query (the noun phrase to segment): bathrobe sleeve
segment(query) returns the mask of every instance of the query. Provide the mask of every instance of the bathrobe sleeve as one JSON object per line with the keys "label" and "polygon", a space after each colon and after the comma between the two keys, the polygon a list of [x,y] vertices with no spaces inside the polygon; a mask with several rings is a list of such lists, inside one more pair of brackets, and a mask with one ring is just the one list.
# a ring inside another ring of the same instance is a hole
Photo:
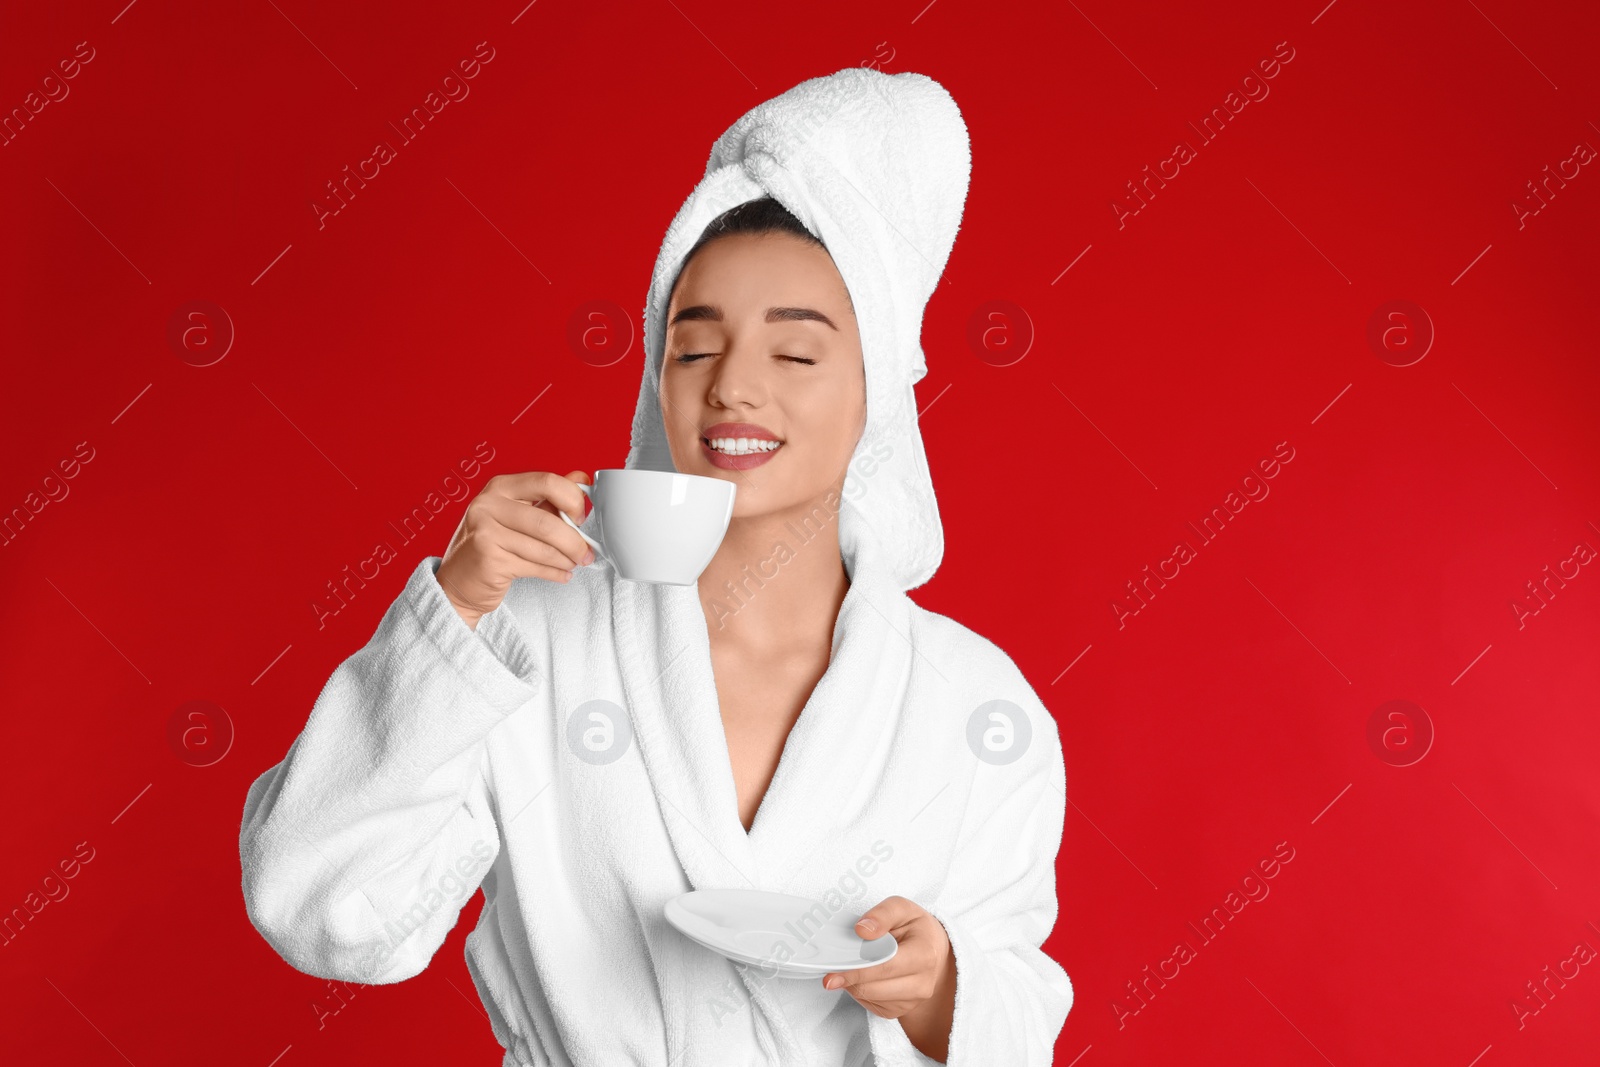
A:
{"label": "bathrobe sleeve", "polygon": [[480,620],[475,633],[455,611],[435,578],[441,557],[421,561],[365,646],[338,665],[315,701],[307,723],[281,763],[257,777],[248,791],[240,833],[243,894],[249,919],[288,964],[314,976],[364,984],[392,984],[424,970],[494,861],[501,845],[486,785],[486,737],[506,716],[534,698],[539,672],[531,648],[504,603]]}
{"label": "bathrobe sleeve", "polygon": [[[1004,765],[978,764],[947,881],[936,902],[916,901],[944,925],[952,946],[957,973],[954,1013],[946,1067],[977,1067],[1003,1063],[1009,1067],[1047,1067],[1073,1000],[1073,986],[1064,968],[1041,949],[1057,918],[1056,861],[1063,833],[1066,800],[1064,759],[1055,720],[1008,657],[1000,669],[1001,695],[1027,710],[1032,731],[1030,750],[1014,763]],[[923,1067],[938,1064],[911,1045],[899,1022],[869,1012],[869,1036],[880,1063]]]}

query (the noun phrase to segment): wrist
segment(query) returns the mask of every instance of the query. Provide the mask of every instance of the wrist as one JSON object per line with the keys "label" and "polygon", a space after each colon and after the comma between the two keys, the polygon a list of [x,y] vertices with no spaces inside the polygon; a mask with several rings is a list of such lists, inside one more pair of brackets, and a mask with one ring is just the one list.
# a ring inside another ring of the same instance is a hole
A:
{"label": "wrist", "polygon": [[473,609],[455,605],[456,610],[466,624],[468,628],[475,631],[484,614]]}
{"label": "wrist", "polygon": [[450,593],[451,584],[436,570],[435,576],[441,590],[452,607],[470,629],[475,631],[477,625],[484,613],[462,605]]}
{"label": "wrist", "polygon": [[947,952],[939,977],[932,994],[914,1009],[901,1016],[899,1021],[912,1045],[922,1054],[942,1063],[946,1061],[953,1020],[957,972],[953,950]]}

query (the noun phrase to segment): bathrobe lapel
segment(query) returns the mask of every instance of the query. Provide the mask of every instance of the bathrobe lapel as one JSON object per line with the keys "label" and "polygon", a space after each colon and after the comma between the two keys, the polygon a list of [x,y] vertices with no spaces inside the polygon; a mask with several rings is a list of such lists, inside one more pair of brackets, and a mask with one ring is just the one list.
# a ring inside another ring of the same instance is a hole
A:
{"label": "bathrobe lapel", "polygon": [[858,573],[841,605],[834,631],[830,663],[789,735],[781,761],[761,805],[749,836],[769,890],[814,896],[814,886],[828,884],[839,875],[837,870],[814,871],[812,860],[826,844],[837,841],[874,806],[886,800],[879,787],[895,736],[904,719],[903,699],[909,683],[913,654],[910,642],[910,603],[902,591],[873,581],[874,572]]}
{"label": "bathrobe lapel", "polygon": [[[836,621],[829,665],[793,727],[749,835],[739,821],[736,790],[716,688],[707,627],[697,588],[637,583],[612,576],[612,625],[627,708],[646,772],[673,849],[693,888],[755,888],[814,897],[838,875],[836,870],[817,871],[812,861],[831,840],[885,799],[879,785],[901,723],[914,653],[910,645],[910,601],[899,588],[855,574]],[[784,1007],[784,983],[765,982],[754,970],[738,972],[764,1026],[758,1031],[770,1054],[787,1067],[814,1067]],[[685,979],[707,962],[698,950],[679,945],[686,952],[676,965]],[[692,1028],[680,1037],[686,1051],[707,1034]]]}
{"label": "bathrobe lapel", "polygon": [[674,850],[694,888],[752,888],[798,892],[807,860],[845,824],[870,804],[897,725],[915,654],[910,644],[910,602],[900,590],[873,580],[869,573],[855,575],[836,622],[830,664],[791,731],[777,769],[748,835],[738,819],[737,796],[716,690],[706,623],[696,588],[639,583],[612,577],[613,623],[629,716]]}
{"label": "bathrobe lapel", "polygon": [[634,582],[612,575],[614,636],[628,712],[657,803],[675,853],[694,888],[761,888],[754,853],[737,816],[737,803],[710,663],[709,642],[696,588]]}

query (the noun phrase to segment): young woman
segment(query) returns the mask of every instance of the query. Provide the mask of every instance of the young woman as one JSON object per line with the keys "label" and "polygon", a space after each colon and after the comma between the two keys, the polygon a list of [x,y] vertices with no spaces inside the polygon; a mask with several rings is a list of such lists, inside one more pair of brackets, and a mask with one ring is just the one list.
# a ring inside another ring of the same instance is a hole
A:
{"label": "young woman", "polygon": [[[943,544],[910,386],[926,371],[918,341],[921,313],[952,247],[971,169],[965,127],[948,93],[926,76],[853,69],[809,81],[748,113],[716,142],[706,176],[667,232],[646,307],[646,363],[627,466],[734,480],[738,487],[730,529],[695,588],[621,580],[558,515],[584,520],[583,472],[497,475],[471,504],[443,557],[422,560],[368,644],[335,670],[287,758],[252,784],[240,835],[249,918],[288,963],[311,974],[365,983],[397,982],[424,970],[478,885],[488,901],[466,947],[468,964],[509,1067],[555,1064],[1047,1064],[1073,997],[1068,975],[1039,948],[1056,919],[1055,866],[1065,808],[1064,763],[1054,722],[1011,660],[987,640],[905,596],[936,568]],[[686,939],[663,919],[664,903],[693,888],[752,887],[811,898],[829,915],[848,910],[864,939],[894,934],[897,955],[874,966],[797,982],[728,960]]]}

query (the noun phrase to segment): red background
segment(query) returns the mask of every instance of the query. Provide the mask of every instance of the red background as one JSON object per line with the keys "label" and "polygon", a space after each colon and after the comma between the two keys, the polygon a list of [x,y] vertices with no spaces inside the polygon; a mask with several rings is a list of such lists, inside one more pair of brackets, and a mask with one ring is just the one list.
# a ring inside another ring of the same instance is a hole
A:
{"label": "red background", "polygon": [[[14,5],[0,34],[0,106],[9,114],[85,39],[95,56],[1,151],[5,378],[0,509],[21,507],[82,441],[94,456],[1,550],[6,835],[0,909],[16,908],[81,841],[95,856],[0,954],[7,1060],[93,1064],[499,1063],[461,957],[479,895],[424,975],[361,991],[318,1027],[323,982],[285,966],[246,921],[236,837],[248,783],[285,754],[331,670],[365,642],[419,558],[442,553],[465,505],[456,501],[322,629],[311,604],[485,440],[496,454],[469,490],[493,473],[622,465],[642,354],[602,367],[568,344],[575,311],[603,299],[636,321],[661,236],[730,121],[803,79],[864,63],[933,75],[954,94],[971,130],[975,166],[964,224],[925,323],[924,433],[946,524],[945,564],[914,599],[989,636],[1015,658],[1061,724],[1071,797],[1059,865],[1060,918],[1046,947],[1070,972],[1077,998],[1056,1051],[1061,1064],[1547,1064],[1591,1056],[1600,1030],[1600,967],[1586,966],[1520,1026],[1512,1002],[1584,943],[1600,950],[1600,729],[1596,725],[1600,576],[1588,565],[1518,624],[1527,582],[1600,545],[1595,324],[1600,177],[1589,164],[1518,225],[1528,183],[1599,140],[1593,9],[1504,2],[1167,5],[830,4],[806,11],[725,3],[314,5],[298,0],[215,4]],[[469,89],[319,231],[311,203],[484,40],[495,50]],[[192,699],[220,704],[237,735],[220,763],[192,767],[168,741],[168,723]],[[1211,945],[1189,930],[1282,841],[1295,856]],[[166,337],[175,312],[193,299],[221,306],[237,333],[225,359],[197,368],[212,320],[187,354]],[[1189,531],[1283,441],[1295,455],[1211,545]],[[1190,130],[1282,42],[1295,54],[1211,144]],[[1111,202],[1181,139],[1198,155],[1121,227]],[[1182,538],[1199,554],[1122,626],[1110,605]],[[1419,704],[1436,737],[1419,763],[1392,765],[1421,735],[1421,717],[1374,748],[1367,723],[1391,699]],[[1115,1003],[1182,938],[1199,954],[1120,1026]],[[1375,349],[1367,324],[1392,299],[1420,305],[1438,334],[1422,360],[1399,367],[1425,332],[1415,313]],[[980,307],[1016,305],[986,350],[966,340]]]}

